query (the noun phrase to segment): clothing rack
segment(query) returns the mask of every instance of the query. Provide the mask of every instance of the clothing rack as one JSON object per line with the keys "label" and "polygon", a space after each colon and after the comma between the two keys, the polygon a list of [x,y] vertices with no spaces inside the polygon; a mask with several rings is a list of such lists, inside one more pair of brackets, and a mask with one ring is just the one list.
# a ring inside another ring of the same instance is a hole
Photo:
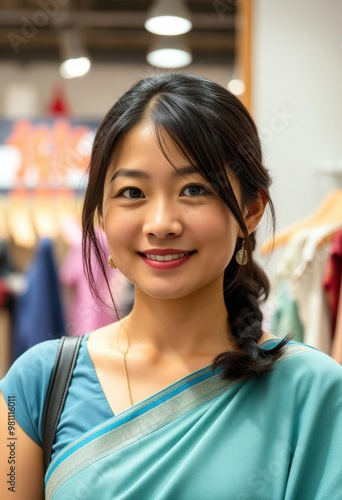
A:
{"label": "clothing rack", "polygon": [[54,240],[60,237],[67,240],[64,242],[68,244],[68,238],[65,234],[64,228],[66,220],[73,220],[80,224],[82,197],[73,191],[64,189],[62,190],[41,189],[31,190],[17,189],[3,193],[0,197],[0,238],[7,240],[12,239],[17,246],[23,248],[31,249],[36,246],[38,239],[46,237]]}
{"label": "clothing rack", "polygon": [[279,249],[283,246],[283,251],[277,258],[277,268],[272,284],[272,301],[274,305],[272,328],[276,334],[301,333],[303,339],[297,339],[321,350],[330,355],[337,361],[342,364],[342,211],[342,189],[335,189],[326,196],[312,214],[279,232],[275,237],[274,244],[270,241],[266,242],[261,251],[265,255],[273,249]]}
{"label": "clothing rack", "polygon": [[[285,245],[298,233],[301,231],[308,231],[321,225],[340,223],[342,227],[342,189],[336,189],[327,194],[314,212],[309,216],[294,223],[277,233],[274,238],[267,240],[261,248],[260,252],[264,255],[268,254],[273,250]],[[334,234],[335,230],[332,230],[331,234],[326,237],[326,241]]]}

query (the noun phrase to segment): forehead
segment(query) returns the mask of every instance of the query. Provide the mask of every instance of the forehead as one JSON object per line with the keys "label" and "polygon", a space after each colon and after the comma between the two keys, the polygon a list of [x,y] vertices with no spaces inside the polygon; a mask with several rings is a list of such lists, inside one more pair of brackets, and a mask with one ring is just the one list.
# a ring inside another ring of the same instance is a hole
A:
{"label": "forehead", "polygon": [[162,143],[163,152],[158,141],[154,126],[151,122],[144,122],[137,125],[128,132],[120,141],[116,147],[111,160],[111,167],[115,169],[123,162],[138,162],[142,163],[150,161],[152,157],[154,160],[162,163],[175,164],[175,166],[180,163],[184,164],[184,158],[168,134],[165,130],[160,130],[160,136]]}

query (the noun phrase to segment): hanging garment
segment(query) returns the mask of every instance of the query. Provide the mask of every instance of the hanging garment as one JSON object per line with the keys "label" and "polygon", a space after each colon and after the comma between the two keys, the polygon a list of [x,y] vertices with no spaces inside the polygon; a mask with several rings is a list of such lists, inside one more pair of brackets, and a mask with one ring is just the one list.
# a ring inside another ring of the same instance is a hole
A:
{"label": "hanging garment", "polygon": [[304,331],[302,323],[299,316],[298,305],[293,293],[292,284],[289,280],[284,280],[279,285],[277,298],[276,299],[276,306],[273,315],[273,319],[271,328],[271,332],[279,336],[284,337],[289,334],[293,340],[300,342],[304,342]]}
{"label": "hanging garment", "polygon": [[0,276],[6,276],[10,273],[16,270],[12,262],[10,257],[10,253],[7,241],[3,240],[5,239],[0,238]]}
{"label": "hanging garment", "polygon": [[0,277],[0,378],[4,376],[10,366],[11,356],[10,342],[11,340],[11,316],[10,314],[12,302],[12,294],[10,289],[7,283],[4,278]]}
{"label": "hanging garment", "polygon": [[12,274],[14,270],[14,266],[10,258],[10,254],[7,241],[1,238],[0,239],[0,377],[4,376],[10,366],[11,360],[11,324],[13,313],[13,292],[12,288],[7,280],[8,276]]}
{"label": "hanging garment", "polygon": [[334,360],[341,364],[342,364],[342,278],[341,278],[339,294],[339,302],[337,308],[337,312],[335,328],[331,355]]}
{"label": "hanging garment", "polygon": [[34,260],[25,274],[27,286],[26,290],[24,291],[15,298],[13,336],[13,358],[15,359],[32,346],[38,343],[49,339],[58,338],[65,333],[65,325],[59,285],[54,256],[52,240],[47,239],[42,239],[39,243]]}
{"label": "hanging garment", "polygon": [[[129,283],[119,270],[111,270],[109,276],[111,289],[117,309],[116,313],[112,303],[105,279],[94,255],[92,260],[93,264],[92,268],[95,278],[97,288],[102,296],[106,306],[97,303],[90,290],[89,284],[84,272],[82,261],[82,251],[81,238],[74,238],[59,272],[60,282],[68,288],[68,297],[66,306],[67,326],[68,333],[72,335],[81,335],[99,328],[113,322],[126,315],[129,311],[131,301]],[[105,255],[109,254],[105,238],[102,232],[98,230],[97,235]]]}
{"label": "hanging garment", "polygon": [[6,309],[0,307],[0,378],[4,377],[8,370],[10,366],[11,362],[11,349],[10,345],[11,335],[11,319],[10,312]]}
{"label": "hanging garment", "polygon": [[324,272],[323,281],[323,286],[326,293],[327,301],[330,309],[331,317],[331,326],[332,336],[334,336],[338,311],[339,302],[340,286],[342,275],[342,229],[333,236],[330,247],[329,256]]}
{"label": "hanging garment", "polygon": [[4,307],[6,304],[8,297],[9,296],[11,292],[7,283],[4,278],[1,278],[0,276],[0,309]]}
{"label": "hanging garment", "polygon": [[283,337],[290,334],[293,340],[300,342],[304,342],[304,329],[300,314],[296,297],[294,291],[294,279],[295,273],[300,265],[303,249],[308,237],[308,232],[304,230],[296,233],[290,243],[286,246],[278,263],[275,275],[273,279],[271,288],[272,292],[268,303],[269,307],[272,311],[272,317],[270,329],[272,333]]}
{"label": "hanging garment", "polygon": [[312,214],[305,218],[295,222],[288,227],[283,229],[275,235],[275,237],[265,242],[261,249],[261,254],[266,254],[281,246],[286,245],[291,242],[294,236],[298,233],[304,231],[309,232],[313,231],[322,226],[339,226],[341,229],[342,223],[341,215],[342,213],[342,189],[337,189],[327,194],[320,204]]}
{"label": "hanging garment", "polygon": [[284,258],[279,267],[280,271],[277,276],[275,281],[278,287],[282,277],[290,280],[293,299],[296,303],[299,318],[303,328],[304,335],[303,342],[317,348],[328,354],[331,354],[331,324],[330,313],[322,283],[325,268],[329,253],[329,243],[321,244],[328,234],[338,230],[340,223],[334,223],[323,226],[316,227],[308,232],[304,230],[295,234],[284,253]]}
{"label": "hanging garment", "polygon": [[331,339],[331,322],[330,313],[322,283],[324,273],[326,264],[329,254],[329,244],[318,246],[326,234],[330,233],[332,229],[336,225],[327,225],[318,227],[310,231],[303,249],[300,264],[294,273],[294,293],[298,306],[299,313],[304,329],[304,342],[330,355],[332,342]]}

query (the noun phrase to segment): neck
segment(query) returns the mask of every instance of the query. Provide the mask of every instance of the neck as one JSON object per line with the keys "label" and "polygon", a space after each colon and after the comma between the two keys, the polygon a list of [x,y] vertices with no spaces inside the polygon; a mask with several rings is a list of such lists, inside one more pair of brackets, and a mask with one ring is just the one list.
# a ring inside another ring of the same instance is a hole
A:
{"label": "neck", "polygon": [[190,295],[176,299],[158,299],[148,296],[140,290],[136,290],[134,308],[124,321],[125,326],[132,347],[147,348],[163,355],[175,354],[183,357],[199,355],[213,356],[225,350],[233,349],[233,343],[230,339],[227,308],[226,310],[222,289],[222,280],[217,279],[217,282],[194,292]]}

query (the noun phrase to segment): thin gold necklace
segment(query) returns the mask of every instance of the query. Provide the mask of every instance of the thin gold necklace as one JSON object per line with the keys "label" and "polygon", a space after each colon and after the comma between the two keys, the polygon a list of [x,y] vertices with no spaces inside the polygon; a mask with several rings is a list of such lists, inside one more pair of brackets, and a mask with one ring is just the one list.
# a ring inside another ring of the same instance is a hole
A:
{"label": "thin gold necklace", "polygon": [[134,405],[132,395],[131,387],[128,372],[127,366],[127,362],[126,358],[129,351],[130,346],[129,342],[128,335],[125,328],[124,328],[122,324],[121,327],[125,334],[126,340],[126,349],[124,350],[120,349],[119,344],[120,335],[120,331],[119,329],[119,334],[117,336],[117,347],[118,351],[122,354],[123,358],[123,366],[126,383],[128,391],[129,398],[131,406],[133,406]]}

